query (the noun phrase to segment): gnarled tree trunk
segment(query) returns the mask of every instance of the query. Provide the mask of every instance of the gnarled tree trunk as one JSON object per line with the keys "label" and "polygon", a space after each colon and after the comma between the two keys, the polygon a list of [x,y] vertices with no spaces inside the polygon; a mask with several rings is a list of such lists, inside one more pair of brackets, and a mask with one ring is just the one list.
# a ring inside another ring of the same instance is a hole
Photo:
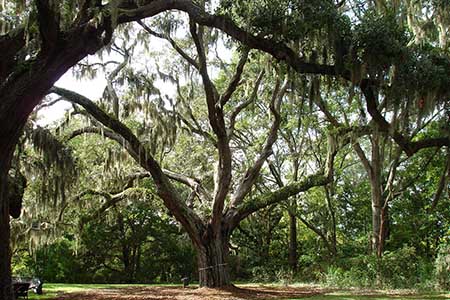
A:
{"label": "gnarled tree trunk", "polygon": [[11,138],[10,140],[0,139],[1,144],[0,151],[0,298],[3,300],[10,300],[14,299],[11,283],[11,260],[10,237],[10,213],[8,193],[8,171],[10,167],[11,160],[15,143],[15,140]]}
{"label": "gnarled tree trunk", "polygon": [[[0,196],[1,205],[0,208],[0,257],[1,257],[0,262],[0,298],[6,300],[12,300],[13,298],[11,286],[11,262],[10,239],[9,209],[8,201],[3,201],[3,196]],[[6,187],[5,180],[1,180],[0,185],[0,193],[4,195]]]}
{"label": "gnarled tree trunk", "polygon": [[91,36],[81,36],[75,33],[72,40],[61,42],[61,46],[54,52],[42,53],[34,60],[21,65],[17,64],[17,69],[10,72],[10,79],[3,82],[0,88],[0,292],[3,300],[13,299],[11,288],[11,261],[9,245],[10,231],[8,185],[8,173],[15,147],[27,120],[34,108],[42,99],[46,93],[52,86],[66,71],[89,53],[93,53],[102,46],[95,40],[90,40]]}
{"label": "gnarled tree trunk", "polygon": [[199,283],[200,287],[208,287],[212,288],[228,286],[232,284],[230,279],[228,265],[227,266],[229,247],[228,249],[229,237],[227,236],[219,236],[217,237],[208,237],[204,239],[202,245],[195,245],[197,252],[197,256],[199,275]]}

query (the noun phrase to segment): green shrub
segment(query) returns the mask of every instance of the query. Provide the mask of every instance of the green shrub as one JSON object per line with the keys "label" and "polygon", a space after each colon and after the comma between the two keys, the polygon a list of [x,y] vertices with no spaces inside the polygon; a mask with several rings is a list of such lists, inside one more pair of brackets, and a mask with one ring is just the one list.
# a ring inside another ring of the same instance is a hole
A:
{"label": "green shrub", "polygon": [[432,265],[428,262],[422,259],[417,255],[414,247],[405,246],[395,251],[386,251],[381,259],[373,255],[364,255],[338,261],[337,266],[329,267],[323,278],[324,283],[331,286],[346,287],[367,287],[390,288],[426,288],[430,286],[432,270]]}
{"label": "green shrub", "polygon": [[441,289],[450,290],[450,244],[444,244],[439,247],[439,251],[437,257],[435,261],[435,276],[436,282]]}
{"label": "green shrub", "polygon": [[275,272],[276,281],[286,286],[293,283],[294,281],[294,275],[292,271],[288,269],[282,268]]}
{"label": "green shrub", "polygon": [[252,277],[252,281],[255,282],[262,283],[273,282],[275,279],[275,271],[272,269],[268,267],[264,266],[256,266],[251,269]]}

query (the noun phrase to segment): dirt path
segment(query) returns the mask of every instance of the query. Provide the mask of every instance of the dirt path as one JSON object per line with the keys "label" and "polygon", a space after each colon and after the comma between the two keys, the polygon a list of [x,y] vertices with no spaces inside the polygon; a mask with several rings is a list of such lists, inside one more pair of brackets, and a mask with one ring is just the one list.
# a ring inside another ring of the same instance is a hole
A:
{"label": "dirt path", "polygon": [[56,299],[71,300],[120,300],[118,299],[129,300],[133,299],[140,300],[230,300],[253,299],[257,300],[268,299],[281,299],[309,297],[315,295],[324,293],[328,290],[318,288],[306,287],[279,287],[257,286],[247,286],[243,287],[234,287],[223,289],[195,288],[188,288],[184,289],[179,287],[129,287],[113,289],[94,289],[86,292],[61,295]]}

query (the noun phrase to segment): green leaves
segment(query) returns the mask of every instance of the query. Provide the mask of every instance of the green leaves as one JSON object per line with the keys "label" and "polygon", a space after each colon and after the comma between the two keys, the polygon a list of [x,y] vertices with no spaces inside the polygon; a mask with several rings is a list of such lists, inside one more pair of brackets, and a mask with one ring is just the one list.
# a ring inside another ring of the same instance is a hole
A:
{"label": "green leaves", "polygon": [[304,39],[311,35],[314,32],[318,32],[323,29],[327,30],[337,20],[337,11],[332,1],[290,0],[279,0],[275,1],[267,0],[260,0],[256,1],[222,1],[219,12],[235,19],[244,26],[260,36],[266,36],[279,41],[288,41]]}
{"label": "green leaves", "polygon": [[360,24],[356,25],[354,30],[352,47],[357,59],[361,60],[363,63],[367,64],[368,72],[376,74],[378,72],[385,71],[393,64],[400,63],[406,51],[406,47],[410,39],[406,30],[392,14],[380,15],[370,9],[365,15]]}

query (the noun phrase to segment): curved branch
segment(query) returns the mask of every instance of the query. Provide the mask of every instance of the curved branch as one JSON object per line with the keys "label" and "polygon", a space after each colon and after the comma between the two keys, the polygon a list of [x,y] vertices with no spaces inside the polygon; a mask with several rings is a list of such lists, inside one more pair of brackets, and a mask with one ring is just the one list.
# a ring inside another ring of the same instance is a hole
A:
{"label": "curved branch", "polygon": [[203,224],[200,218],[183,202],[173,186],[159,165],[130,129],[118,120],[110,116],[103,111],[92,101],[81,95],[71,91],[57,87],[53,87],[49,92],[55,93],[63,97],[69,101],[80,105],[102,124],[112,130],[115,134],[120,136],[125,142],[125,147],[140,165],[146,170],[150,172],[157,188],[158,194],[163,201],[166,207],[172,212],[175,217],[184,227],[195,243],[201,243],[199,236],[203,228]]}
{"label": "curved branch", "polygon": [[331,176],[320,174],[315,174],[307,177],[301,181],[289,184],[275,191],[264,194],[257,198],[247,202],[244,202],[235,209],[230,210],[228,217],[230,221],[230,228],[232,229],[236,227],[238,223],[249,215],[272,204],[279,203],[286,200],[290,197],[309,190],[314,187],[323,186],[333,181]]}
{"label": "curved branch", "polygon": [[64,99],[61,97],[57,97],[59,98],[53,99],[53,100],[42,103],[35,108],[34,111],[35,112],[37,112],[42,109],[47,108],[54,105]]}
{"label": "curved branch", "polygon": [[170,10],[176,10],[183,11],[188,14],[190,18],[198,24],[219,29],[235,39],[241,42],[251,48],[258,49],[270,54],[275,58],[279,60],[284,61],[299,73],[310,74],[339,75],[336,70],[335,66],[312,63],[307,62],[290,48],[283,44],[270,39],[256,36],[244,30],[235,24],[233,21],[226,17],[217,15],[212,15],[204,11],[204,9],[193,2],[188,0],[155,0],[151,1],[146,1],[146,4],[134,9],[122,10],[118,17],[118,23],[130,22],[153,16],[159,13]]}
{"label": "curved branch", "polygon": [[272,153],[272,147],[276,140],[281,122],[280,111],[281,102],[287,90],[289,80],[287,77],[281,89],[279,80],[277,80],[272,97],[270,107],[271,113],[273,114],[274,120],[270,130],[267,136],[266,142],[258,157],[251,168],[249,168],[240,182],[235,192],[232,197],[231,207],[235,207],[241,204],[246,195],[250,192],[251,188],[256,181],[260,173],[261,168],[266,160]]}
{"label": "curved branch", "polygon": [[163,170],[166,175],[167,176],[172,179],[188,186],[192,189],[202,202],[210,203],[212,202],[212,198],[210,197],[210,193],[204,188],[199,179],[190,177],[183,174],[178,173],[165,169]]}
{"label": "curved branch", "polygon": [[363,93],[365,97],[367,105],[367,109],[372,118],[377,125],[379,130],[386,133],[390,135],[394,140],[408,156],[411,156],[417,152],[422,149],[434,147],[440,148],[445,146],[450,147],[450,137],[431,138],[425,139],[418,141],[412,142],[400,133],[394,129],[391,125],[383,116],[378,109],[376,97],[374,92],[374,88],[372,84],[369,80],[363,80],[360,86]]}
{"label": "curved branch", "polygon": [[200,65],[199,71],[201,75],[205,92],[208,111],[208,117],[210,125],[217,138],[217,147],[219,154],[219,159],[217,167],[217,173],[215,180],[214,199],[211,223],[215,234],[219,233],[220,226],[223,215],[224,202],[230,188],[232,174],[231,169],[232,161],[231,152],[224,119],[223,108],[219,104],[219,96],[216,88],[210,79],[207,68],[207,60],[201,34],[197,30],[197,25],[190,19],[190,31],[194,41],[198,54]]}
{"label": "curved branch", "polygon": [[232,95],[236,90],[240,82],[244,68],[248,58],[249,50],[248,48],[245,48],[241,56],[237,66],[236,69],[235,73],[230,82],[226,90],[222,96],[220,98],[220,104],[223,108],[224,107],[226,103],[230,100]]}
{"label": "curved branch", "polygon": [[[208,192],[202,185],[199,179],[194,178],[165,169],[163,169],[164,174],[169,178],[185,185],[191,188],[199,198],[202,201],[211,202],[212,200]],[[121,144],[134,159],[138,161],[139,157],[130,146],[122,137],[116,134],[112,131],[104,128],[92,127],[85,127],[74,131],[68,136],[67,140],[70,140],[80,135],[87,133],[93,133],[107,137]],[[145,172],[141,172],[126,176],[128,181],[125,187],[128,188],[132,186],[132,182],[136,179],[140,179],[151,176],[151,173]]]}
{"label": "curved branch", "polygon": [[113,195],[108,193],[91,190],[84,192],[77,198],[80,198],[86,195],[97,195],[106,198],[106,201],[93,213],[88,216],[83,216],[80,221],[80,227],[87,223],[93,220],[97,219],[101,217],[103,213],[111,207],[124,200],[127,199],[130,194],[138,191],[144,193],[150,192],[148,189],[138,188],[129,188],[119,193]]}

